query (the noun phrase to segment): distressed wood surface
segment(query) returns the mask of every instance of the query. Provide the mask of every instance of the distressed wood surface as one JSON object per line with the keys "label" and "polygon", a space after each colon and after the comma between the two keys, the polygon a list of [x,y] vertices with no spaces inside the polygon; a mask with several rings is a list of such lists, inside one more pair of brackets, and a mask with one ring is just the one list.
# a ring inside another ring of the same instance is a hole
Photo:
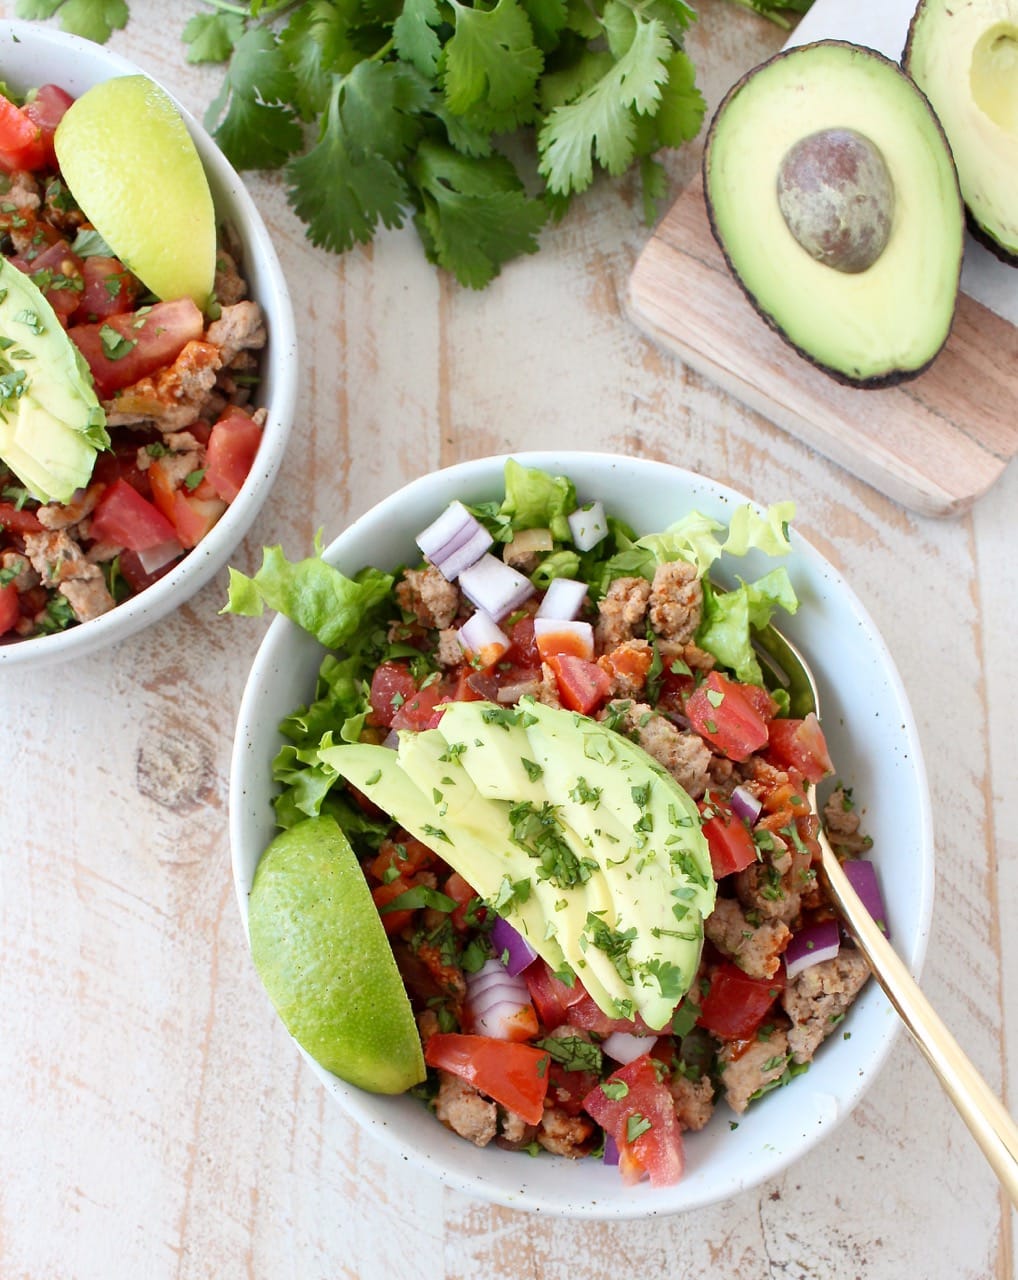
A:
{"label": "distressed wood surface", "polygon": [[[217,580],[167,622],[70,668],[4,678],[0,696],[6,734],[0,831],[0,1275],[6,1280],[231,1280],[235,1278],[413,1280],[556,1280],[720,1276],[733,1280],[901,1280],[1015,1280],[1013,1216],[962,1124],[904,1035],[861,1105],[821,1147],[768,1184],[694,1216],[617,1225],[549,1221],[471,1201],[373,1148],[310,1076],[271,1011],[249,963],[230,882],[226,795],[231,734],[247,669],[267,622],[219,618],[225,582]],[[540,255],[511,266],[486,293],[466,293],[426,265],[412,230],[382,234],[374,245],[336,260],[308,246],[278,177],[255,175],[248,182],[277,242],[298,309],[304,373],[293,442],[270,500],[233,562],[251,572],[269,541],[304,555],[319,525],[328,537],[400,483],[440,464],[511,448],[592,447],[681,462],[767,501],[794,495],[800,528],[851,581],[883,631],[912,700],[928,764],[937,831],[938,891],[924,987],[991,1083],[1013,1099],[1018,1048],[1018,944],[1009,909],[1018,899],[1018,773],[1014,765],[1018,472],[1013,464],[971,511],[950,520],[928,520],[894,503],[664,354],[624,316],[627,278],[646,239],[636,184],[600,185],[544,237]],[[199,115],[219,84],[217,71],[187,66],[175,34],[195,6],[132,0],[132,25],[113,44],[158,76]],[[721,0],[706,0],[689,44],[712,104],[739,73],[779,46],[781,32]],[[694,148],[669,160],[675,191],[696,172]]]}

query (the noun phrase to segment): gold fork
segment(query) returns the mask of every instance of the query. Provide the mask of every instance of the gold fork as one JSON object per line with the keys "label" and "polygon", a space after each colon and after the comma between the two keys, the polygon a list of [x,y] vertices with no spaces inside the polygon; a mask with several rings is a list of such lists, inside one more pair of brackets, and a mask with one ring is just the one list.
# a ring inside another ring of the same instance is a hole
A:
{"label": "gold fork", "polygon": [[[820,876],[830,898],[891,1003],[926,1058],[1014,1204],[1018,1207],[1018,1128],[1003,1105],[978,1072],[921,991],[912,976],[862,902],[845,873],[820,823],[818,838],[822,856]],[[776,629],[770,626],[754,637],[763,662],[774,672],[789,695],[792,714],[800,718],[812,710],[819,716],[819,698],[815,679],[801,652]],[[808,785],[807,798],[812,812],[820,818],[815,785]]]}

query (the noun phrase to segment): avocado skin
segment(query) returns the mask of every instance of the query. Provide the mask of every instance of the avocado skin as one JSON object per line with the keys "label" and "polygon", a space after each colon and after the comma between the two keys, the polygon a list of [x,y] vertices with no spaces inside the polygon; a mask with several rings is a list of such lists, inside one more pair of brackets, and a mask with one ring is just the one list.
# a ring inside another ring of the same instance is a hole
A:
{"label": "avocado skin", "polygon": [[[823,40],[781,51],[748,71],[728,90],[712,117],[707,133],[701,166],[704,201],[709,226],[730,273],[744,295],[762,320],[805,361],[841,385],[864,390],[877,390],[892,387],[917,378],[928,370],[942,350],[948,334],[940,345],[920,366],[910,369],[892,369],[882,374],[866,377],[854,377],[821,361],[807,348],[793,340],[783,327],[764,308],[759,298],[748,288],[729,253],[721,233],[709,193],[708,177],[718,121],[729,103],[758,73],[806,50],[824,47],[839,47],[849,50],[858,50],[863,47],[844,40]],[[904,76],[901,66],[877,51],[867,48],[866,53]],[[942,127],[931,107],[931,122],[950,156],[951,151]],[[955,293],[960,286],[962,261],[959,257]],[[965,212],[959,191],[959,204]],[[917,90],[928,105],[928,99]]]}
{"label": "avocado skin", "polygon": [[[1011,267],[1018,267],[1018,251],[1009,250],[975,218],[970,208],[965,203],[964,210],[967,230],[972,237],[1004,264]],[[900,59],[902,68],[908,73],[916,31],[926,8],[926,0],[919,0],[909,24],[904,48]],[[921,94],[923,90],[917,85]]]}

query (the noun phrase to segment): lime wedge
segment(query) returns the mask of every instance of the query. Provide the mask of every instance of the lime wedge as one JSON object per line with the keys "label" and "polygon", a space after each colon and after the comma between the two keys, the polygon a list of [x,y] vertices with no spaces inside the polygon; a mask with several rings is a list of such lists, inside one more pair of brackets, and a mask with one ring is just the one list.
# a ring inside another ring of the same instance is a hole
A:
{"label": "lime wedge", "polygon": [[189,297],[204,310],[213,289],[216,251],[215,215],[211,193],[201,160],[180,114],[166,93],[147,77],[138,75],[108,79],[85,92],[66,112],[55,133],[55,148],[63,177],[79,206],[122,262],[161,300]]}
{"label": "lime wedge", "polygon": [[342,1079],[374,1093],[400,1093],[425,1078],[422,1050],[410,1003],[368,886],[348,841],[333,818],[321,817],[302,821],[273,839],[259,862],[249,900],[249,926],[253,961],[271,1000],[291,1035],[316,1061]]}

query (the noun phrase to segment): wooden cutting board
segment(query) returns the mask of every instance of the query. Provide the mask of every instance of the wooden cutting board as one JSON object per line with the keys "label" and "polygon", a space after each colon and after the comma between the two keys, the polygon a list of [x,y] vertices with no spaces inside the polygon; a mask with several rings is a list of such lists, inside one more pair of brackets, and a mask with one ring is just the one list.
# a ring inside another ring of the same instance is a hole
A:
{"label": "wooden cutting board", "polygon": [[[755,410],[904,505],[925,515],[942,516],[963,512],[996,481],[1018,449],[1018,311],[1018,270],[1005,267],[974,243],[967,248],[962,290],[948,343],[927,372],[893,389],[863,390],[842,386],[797,355],[761,320],[731,276],[708,225],[700,181],[684,191],[656,229],[637,262],[629,282],[628,310],[635,323],[659,342]],[[898,57],[912,9],[911,0],[880,0],[870,4],[841,0],[818,0],[795,34],[794,44],[829,36],[855,40]]]}

